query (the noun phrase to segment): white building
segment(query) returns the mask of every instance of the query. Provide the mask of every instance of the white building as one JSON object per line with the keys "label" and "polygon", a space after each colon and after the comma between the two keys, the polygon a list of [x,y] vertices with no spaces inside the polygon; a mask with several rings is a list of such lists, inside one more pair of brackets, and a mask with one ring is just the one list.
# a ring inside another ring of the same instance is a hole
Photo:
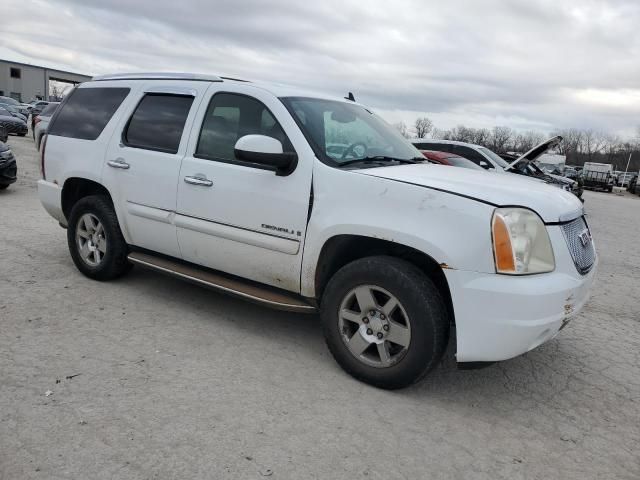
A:
{"label": "white building", "polygon": [[63,82],[69,84],[75,84],[87,81],[92,77],[86,75],[22,63],[9,61],[0,59],[0,96],[8,96],[22,102],[27,102],[37,99],[49,100],[50,88],[50,81]]}

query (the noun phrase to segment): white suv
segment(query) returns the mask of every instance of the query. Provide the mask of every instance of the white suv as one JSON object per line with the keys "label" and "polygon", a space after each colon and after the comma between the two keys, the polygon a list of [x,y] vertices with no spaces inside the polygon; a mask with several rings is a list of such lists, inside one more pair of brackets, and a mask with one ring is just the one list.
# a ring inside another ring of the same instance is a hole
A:
{"label": "white suv", "polygon": [[42,148],[42,178],[37,186],[44,208],[67,229],[69,250],[78,269],[88,277],[106,281],[124,274],[136,263],[269,306],[301,312],[320,312],[327,344],[339,364],[354,377],[383,388],[399,388],[415,382],[435,366],[444,352],[452,328],[456,328],[457,360],[463,366],[506,359],[522,354],[551,339],[586,302],[595,271],[596,255],[580,202],[569,193],[519,177],[430,165],[400,134],[365,107],[350,100],[330,98],[282,86],[266,85],[220,77],[174,74],[133,74],[98,77],[77,87],[57,110]]}

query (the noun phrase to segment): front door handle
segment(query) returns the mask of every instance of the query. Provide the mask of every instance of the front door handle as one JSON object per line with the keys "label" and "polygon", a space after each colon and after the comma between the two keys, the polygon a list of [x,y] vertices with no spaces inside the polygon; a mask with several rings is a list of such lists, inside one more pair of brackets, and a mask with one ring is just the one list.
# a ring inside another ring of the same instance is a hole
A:
{"label": "front door handle", "polygon": [[129,169],[130,165],[124,161],[125,160],[118,158],[120,159],[112,160],[108,161],[107,163],[110,167],[114,168],[123,169]]}
{"label": "front door handle", "polygon": [[185,176],[184,179],[185,182],[194,185],[209,187],[213,185],[212,181],[206,178],[206,176],[199,174],[198,174],[194,176]]}

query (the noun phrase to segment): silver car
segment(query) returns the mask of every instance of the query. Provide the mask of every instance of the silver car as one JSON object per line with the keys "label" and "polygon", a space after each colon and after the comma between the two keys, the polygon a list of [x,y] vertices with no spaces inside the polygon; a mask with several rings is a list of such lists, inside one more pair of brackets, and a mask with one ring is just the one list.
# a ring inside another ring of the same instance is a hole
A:
{"label": "silver car", "polygon": [[56,110],[60,102],[50,102],[34,120],[34,138],[36,147],[39,151],[42,140],[47,131],[48,126],[52,117]]}

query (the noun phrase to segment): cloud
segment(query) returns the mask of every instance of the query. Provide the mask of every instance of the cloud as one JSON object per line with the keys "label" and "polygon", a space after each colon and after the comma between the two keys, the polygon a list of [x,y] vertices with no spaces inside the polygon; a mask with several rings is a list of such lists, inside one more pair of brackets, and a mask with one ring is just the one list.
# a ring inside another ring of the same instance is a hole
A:
{"label": "cloud", "polygon": [[441,129],[462,123],[472,126],[506,124],[516,128],[588,127],[617,132],[632,130],[640,121],[637,91],[640,74],[640,36],[635,31],[640,18],[640,4],[635,0],[519,0],[387,1],[326,0],[322,2],[271,1],[145,0],[68,0],[55,2],[28,0],[3,6],[3,34],[0,55],[94,74],[138,70],[169,70],[220,73],[254,79],[289,83],[342,95],[353,90],[357,99],[372,106],[390,120],[411,123],[416,115],[430,115]]}

